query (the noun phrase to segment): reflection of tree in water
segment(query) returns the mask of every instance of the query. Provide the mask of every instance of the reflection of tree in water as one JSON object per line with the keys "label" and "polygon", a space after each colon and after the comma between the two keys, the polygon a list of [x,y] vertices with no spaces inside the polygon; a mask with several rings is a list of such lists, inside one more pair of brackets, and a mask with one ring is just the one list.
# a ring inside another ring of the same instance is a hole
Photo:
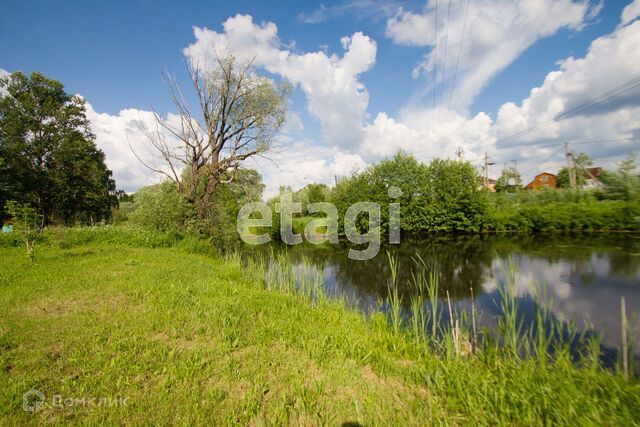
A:
{"label": "reflection of tree in water", "polygon": [[609,255],[609,272],[618,276],[630,278],[637,277],[640,273],[640,245],[638,245],[629,252],[619,252],[617,251]]}
{"label": "reflection of tree in water", "polygon": [[[324,286],[330,295],[343,297],[362,310],[376,309],[376,300],[388,297],[387,283],[390,277],[387,249],[399,260],[399,288],[406,310],[412,293],[412,275],[418,268],[415,258],[420,255],[429,269],[435,267],[438,273],[440,298],[445,299],[447,290],[454,301],[453,308],[470,310],[470,288],[474,291],[476,308],[483,323],[490,324],[495,315],[495,283],[500,282],[502,273],[496,261],[512,256],[520,273],[526,278],[521,284],[525,287],[538,283],[547,286],[554,301],[554,314],[564,319],[591,320],[596,330],[605,333],[602,350],[611,353],[619,339],[619,296],[626,296],[631,314],[640,307],[640,290],[635,286],[640,276],[640,254],[640,239],[632,235],[571,236],[522,236],[476,235],[403,239],[402,244],[383,247],[375,258],[367,261],[357,261],[348,259],[349,245],[265,245],[251,249],[260,251],[269,259],[271,252],[286,251],[293,265],[304,262],[318,271],[324,271]],[[522,312],[528,316],[526,300]],[[446,322],[446,310],[442,314]],[[527,299],[526,291],[521,297]]]}
{"label": "reflection of tree in water", "polygon": [[403,298],[406,302],[413,291],[412,275],[422,268],[418,256],[424,261],[428,271],[433,269],[438,272],[440,294],[444,297],[448,289],[451,298],[464,298],[470,296],[471,288],[476,295],[481,291],[484,273],[491,264],[494,252],[492,247],[495,240],[481,236],[466,236],[457,238],[429,237],[422,239],[407,239],[399,246],[392,245],[381,249],[377,256],[370,260],[362,261],[348,259],[348,246],[333,247],[305,245],[298,245],[287,249],[293,263],[300,263],[304,258],[319,270],[330,265],[335,281],[344,285],[351,285],[370,295],[383,298],[387,297],[387,285],[390,273],[387,250],[398,259],[400,264],[398,283]]}
{"label": "reflection of tree in water", "polygon": [[[343,289],[353,288],[360,295],[385,298],[387,294],[387,285],[390,274],[387,251],[399,260],[399,290],[406,302],[413,291],[412,276],[421,268],[417,260],[418,255],[430,270],[434,269],[438,273],[440,297],[445,297],[447,290],[453,299],[468,298],[472,289],[475,296],[479,296],[487,274],[491,274],[492,261],[497,257],[502,259],[515,254],[544,260],[551,264],[562,262],[570,264],[570,276],[578,279],[584,284],[592,283],[598,276],[598,268],[593,261],[599,259],[608,264],[608,271],[599,271],[607,275],[635,279],[640,273],[640,239],[633,235],[601,235],[572,237],[564,235],[527,235],[517,236],[481,235],[461,236],[425,236],[421,238],[405,238],[401,245],[383,246],[377,256],[367,261],[352,260],[348,258],[349,245],[315,245],[275,246],[276,251],[286,250],[294,264],[305,260],[319,271],[330,266],[333,281]],[[263,245],[259,250],[270,251],[269,245]]]}

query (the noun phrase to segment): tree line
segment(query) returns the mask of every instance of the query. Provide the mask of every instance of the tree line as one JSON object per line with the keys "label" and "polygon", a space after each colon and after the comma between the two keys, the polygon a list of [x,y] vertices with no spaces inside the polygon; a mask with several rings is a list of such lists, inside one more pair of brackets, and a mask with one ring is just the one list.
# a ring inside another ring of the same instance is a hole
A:
{"label": "tree line", "polygon": [[[640,180],[633,155],[621,162],[617,170],[603,170],[600,175],[604,184],[603,188],[589,190],[565,188],[553,189],[545,188],[516,192],[505,185],[494,194],[479,184],[483,181],[471,163],[457,160],[435,159],[428,164],[420,162],[412,156],[401,151],[392,158],[384,160],[338,180],[333,188],[312,183],[293,193],[293,202],[301,203],[302,209],[297,223],[304,227],[305,206],[310,200],[309,194],[318,186],[323,189],[321,198],[315,201],[328,201],[336,205],[341,218],[351,204],[365,201],[378,203],[381,207],[381,226],[387,230],[389,223],[389,203],[400,203],[401,216],[400,227],[405,234],[437,233],[528,232],[585,232],[599,230],[640,230]],[[367,224],[367,217],[359,218],[363,231]],[[277,217],[272,234],[277,237]],[[272,206],[279,200],[278,196],[268,202]],[[291,188],[283,187],[280,192],[291,192]]]}
{"label": "tree line", "polygon": [[113,209],[117,204],[115,181],[110,170],[106,167],[104,153],[97,147],[85,113],[85,103],[83,99],[66,93],[61,83],[35,72],[28,76],[20,72],[16,72],[0,80],[0,107],[0,211],[4,212],[9,201],[34,208],[44,224],[92,224],[110,219]]}
{"label": "tree line", "polygon": [[[66,93],[61,83],[37,73],[27,76],[18,72],[0,81],[0,159],[0,208],[12,201],[34,207],[44,224],[93,224],[100,221],[129,222],[153,229],[204,235],[223,248],[236,240],[235,222],[238,211],[244,203],[261,200],[264,185],[258,172],[244,167],[247,159],[265,154],[272,148],[273,137],[284,124],[289,87],[258,75],[250,62],[239,62],[231,53],[219,56],[214,70],[205,73],[192,66],[188,67],[199,108],[190,107],[173,77],[167,76],[178,119],[170,122],[156,114],[157,131],[142,128],[151,146],[165,162],[154,166],[140,157],[143,164],[166,177],[165,182],[140,189],[132,199],[118,191],[101,150],[97,148],[86,117],[84,99]],[[308,215],[307,204],[324,201],[333,202],[342,218],[351,204],[364,201],[379,203],[381,210],[381,227],[389,227],[389,204],[398,202],[401,207],[401,230],[405,233],[474,232],[638,229],[640,182],[633,156],[622,163],[617,171],[602,171],[603,188],[595,191],[565,190],[540,190],[510,194],[506,191],[493,194],[481,188],[477,172],[473,164],[458,160],[436,159],[426,164],[401,151],[394,156],[338,180],[333,187],[314,182],[297,191],[283,186],[281,193],[292,192],[294,201],[302,204],[301,218]],[[584,165],[589,165],[590,159],[582,155],[577,158]],[[565,173],[561,171],[557,180],[562,187]],[[365,229],[367,217],[357,219]],[[279,199],[275,198],[267,202],[273,206]],[[508,185],[498,185],[498,190],[507,189]],[[276,217],[273,230],[279,226]]]}

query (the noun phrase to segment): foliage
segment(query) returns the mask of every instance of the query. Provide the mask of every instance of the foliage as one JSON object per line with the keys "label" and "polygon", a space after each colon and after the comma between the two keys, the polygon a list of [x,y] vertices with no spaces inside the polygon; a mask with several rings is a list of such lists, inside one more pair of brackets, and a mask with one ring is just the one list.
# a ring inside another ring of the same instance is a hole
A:
{"label": "foliage", "polygon": [[137,206],[136,202],[130,201],[119,201],[118,206],[113,215],[113,224],[118,225],[128,223],[130,214],[136,210]]}
{"label": "foliage", "polygon": [[486,195],[478,190],[477,175],[474,167],[470,163],[457,161],[435,159],[428,167],[428,185],[426,193],[428,196],[426,205],[427,231],[460,231],[471,232],[480,231],[484,214],[486,209]]}
{"label": "foliage", "polygon": [[522,183],[520,175],[518,171],[514,168],[509,167],[505,167],[502,172],[496,183],[495,188],[497,192],[509,192],[511,193],[516,192],[522,189]]}
{"label": "foliage", "polygon": [[132,224],[142,227],[158,231],[170,231],[187,232],[192,222],[193,214],[193,209],[189,206],[184,197],[180,194],[172,183],[168,182],[162,183],[144,187],[137,192],[135,199],[136,208],[128,216]]}
{"label": "foliage", "polygon": [[[222,251],[231,249],[239,241],[236,229],[236,218],[241,207],[246,203],[260,200],[264,186],[261,177],[255,170],[247,169],[242,169],[237,172],[238,176],[234,181],[218,188],[205,211],[205,216],[201,219],[197,218],[194,205],[189,203],[184,194],[180,192],[173,182],[167,181],[155,185],[144,187],[135,193],[134,202],[122,202],[114,218],[114,223],[123,224],[129,223],[135,226],[152,230],[174,232],[204,236],[212,241],[217,248]],[[203,178],[200,189],[204,187],[205,183]]]}
{"label": "foliage", "polygon": [[6,202],[6,211],[11,217],[13,231],[25,245],[28,258],[32,261],[34,260],[34,253],[35,245],[42,231],[43,224],[43,220],[42,216],[38,214],[36,210],[27,204],[23,204],[13,201]]}
{"label": "foliage", "polygon": [[332,192],[330,199],[337,207],[342,217],[352,203],[363,201],[378,203],[381,208],[381,222],[383,227],[389,227],[389,203],[399,203],[401,211],[401,230],[405,232],[474,231],[480,230],[486,203],[484,194],[478,190],[476,172],[473,166],[466,162],[436,159],[427,165],[421,163],[411,156],[399,151],[392,159],[385,160],[347,178],[340,180]]}
{"label": "foliage", "polygon": [[35,72],[28,77],[17,71],[4,79],[0,79],[0,89],[6,91],[6,95],[0,98],[0,209],[8,199],[30,204],[43,216],[45,223],[95,223],[110,217],[112,208],[116,202],[114,195],[115,184],[104,162],[104,153],[96,147],[85,113],[84,99],[66,93],[62,84]]}
{"label": "foliage", "polygon": [[[196,219],[197,230],[202,234],[208,236],[221,251],[231,250],[238,241],[238,236],[236,223],[238,212],[245,203],[260,201],[264,187],[260,174],[252,169],[239,169],[236,173],[236,178],[231,182],[224,185],[218,186],[206,209],[203,211],[204,215],[201,219]],[[203,191],[207,183],[203,180],[198,191]]]}
{"label": "foliage", "polygon": [[309,203],[316,203],[323,202],[327,201],[329,191],[328,187],[324,184],[312,184],[307,184],[308,198]]}
{"label": "foliage", "polygon": [[620,162],[618,169],[614,172],[606,171],[601,172],[600,180],[605,185],[604,197],[612,199],[623,200],[640,200],[640,177],[638,174],[635,155],[631,154],[628,158]]}
{"label": "foliage", "polygon": [[[285,194],[292,193],[292,203],[300,203],[302,212],[293,214],[294,217],[304,217],[310,215],[307,208],[309,204],[314,203],[325,202],[329,199],[331,191],[326,184],[316,183],[312,183],[303,187],[296,191],[293,191],[290,186],[280,186],[278,195],[268,200],[267,204],[273,208],[275,204],[280,202],[280,197]],[[312,216],[317,216],[322,214],[316,213]]]}
{"label": "foliage", "polygon": [[[179,190],[190,204],[194,205],[197,219],[202,220],[210,213],[210,202],[219,186],[232,182],[237,178],[237,172],[248,158],[261,155],[270,150],[273,138],[285,122],[287,102],[291,87],[286,81],[278,85],[271,79],[256,72],[251,61],[240,60],[230,51],[216,53],[212,64],[204,72],[192,59],[187,59],[188,71],[192,82],[199,111],[191,107],[174,78],[167,76],[167,80],[174,105],[178,113],[177,117],[164,119],[156,114],[157,130],[143,129],[152,147],[166,163],[161,167],[151,166],[142,159],[144,165],[174,181]],[[166,134],[178,139],[178,144],[170,146],[165,142]]]}
{"label": "foliage", "polygon": [[486,229],[492,231],[551,232],[580,232],[603,231],[640,231],[640,204],[636,202],[612,201],[604,201],[602,202],[554,202],[543,204],[527,204],[517,205],[513,204],[510,208],[490,210],[487,219]]}
{"label": "foliage", "polygon": [[[592,166],[593,162],[592,158],[585,153],[580,153],[574,157],[574,162],[577,173],[576,174],[576,185],[580,187],[585,184],[587,176],[586,171],[585,173],[586,168]],[[566,166],[560,169],[557,175],[556,182],[559,188],[570,188],[570,183],[569,170]]]}

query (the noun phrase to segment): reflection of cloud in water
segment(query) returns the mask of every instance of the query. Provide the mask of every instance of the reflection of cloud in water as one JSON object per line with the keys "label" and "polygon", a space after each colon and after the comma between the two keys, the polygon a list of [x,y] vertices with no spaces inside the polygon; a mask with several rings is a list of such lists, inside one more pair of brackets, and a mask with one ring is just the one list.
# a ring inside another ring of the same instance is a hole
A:
{"label": "reflection of cloud in water", "polygon": [[[592,253],[587,260],[577,262],[571,261],[550,261],[546,259],[520,255],[513,257],[516,274],[515,293],[519,296],[533,296],[546,294],[545,302],[555,317],[563,321],[574,319],[581,327],[591,326],[603,335],[603,344],[611,348],[619,345],[621,333],[620,308],[620,297],[625,296],[628,317],[633,321],[632,314],[640,311],[640,288],[638,281],[633,282],[616,276],[610,270],[610,261],[605,254]],[[493,278],[488,275],[481,288],[488,294],[496,294],[498,283],[503,281],[503,268],[508,269],[507,261],[503,259],[493,260],[491,268]],[[636,332],[640,331],[640,322],[636,317],[635,322]]]}
{"label": "reflection of cloud in water", "polygon": [[[620,341],[620,297],[625,296],[630,320],[632,312],[640,312],[640,256],[633,254],[640,254],[640,237],[633,235],[596,235],[575,237],[565,236],[449,236],[443,239],[433,236],[414,240],[404,239],[401,245],[387,248],[400,260],[399,289],[406,304],[415,291],[410,284],[415,265],[413,258],[418,255],[430,266],[437,266],[441,303],[446,297],[446,290],[451,295],[453,308],[470,310],[472,290],[476,307],[485,326],[496,326],[498,285],[503,279],[503,268],[508,268],[506,261],[509,254],[513,260],[516,273],[516,294],[522,297],[523,311],[533,309],[533,295],[541,293],[542,288],[546,289],[547,300],[552,300],[552,314],[559,320],[575,320],[582,326],[587,319],[596,330],[604,334],[604,344],[609,347],[616,347]],[[294,263],[307,260],[317,272],[322,272],[324,288],[329,295],[346,298],[351,304],[366,311],[376,307],[378,300],[387,297],[387,285],[390,272],[385,248],[375,258],[366,262],[349,260],[346,246],[315,247],[308,245],[297,245],[286,250]],[[640,322],[633,322],[640,331]]]}

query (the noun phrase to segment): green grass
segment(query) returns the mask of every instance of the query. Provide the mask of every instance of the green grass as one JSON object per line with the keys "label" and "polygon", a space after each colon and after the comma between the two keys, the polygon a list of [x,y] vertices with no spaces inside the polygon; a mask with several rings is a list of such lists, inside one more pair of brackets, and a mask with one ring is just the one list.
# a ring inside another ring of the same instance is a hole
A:
{"label": "green grass", "polygon": [[[290,286],[264,284],[260,264],[243,264],[237,257],[221,258],[202,254],[203,246],[180,241],[169,248],[157,243],[153,236],[141,241],[114,230],[114,239],[103,238],[97,231],[93,239],[79,239],[74,231],[37,248],[35,264],[28,261],[21,247],[0,247],[0,424],[51,423],[155,423],[274,424],[340,424],[346,422],[386,425],[473,424],[632,424],[640,418],[640,384],[588,362],[578,367],[561,355],[543,367],[533,359],[508,358],[493,351],[447,358],[419,342],[411,331],[396,332],[382,313],[367,318],[336,301],[314,297],[316,291],[293,292]],[[54,395],[76,398],[126,397],[126,406],[115,407],[75,405],[62,408],[46,406],[34,414],[22,411],[22,395],[34,386],[49,398]],[[124,235],[118,244],[117,232]]]}

